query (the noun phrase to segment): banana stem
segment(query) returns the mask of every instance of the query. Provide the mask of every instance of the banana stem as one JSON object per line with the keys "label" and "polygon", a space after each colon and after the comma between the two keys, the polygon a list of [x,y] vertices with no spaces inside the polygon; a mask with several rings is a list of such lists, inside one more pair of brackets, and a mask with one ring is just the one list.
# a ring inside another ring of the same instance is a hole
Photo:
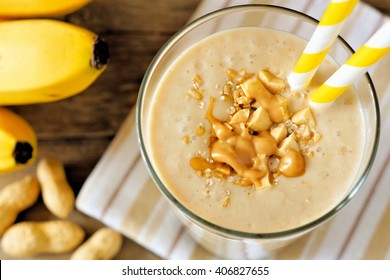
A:
{"label": "banana stem", "polygon": [[93,52],[93,56],[91,60],[91,64],[94,68],[99,70],[100,69],[107,65],[109,60],[109,51],[108,44],[102,38],[98,36],[95,41],[94,44]]}

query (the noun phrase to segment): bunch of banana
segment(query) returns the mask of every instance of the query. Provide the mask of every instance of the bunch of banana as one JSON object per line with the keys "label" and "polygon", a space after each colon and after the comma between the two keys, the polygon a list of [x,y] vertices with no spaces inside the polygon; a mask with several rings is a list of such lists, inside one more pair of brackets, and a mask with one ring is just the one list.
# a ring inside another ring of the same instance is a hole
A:
{"label": "bunch of banana", "polygon": [[27,0],[0,0],[0,18],[27,18],[55,16],[60,16],[68,14],[73,12],[81,8],[93,0]]}
{"label": "bunch of banana", "polygon": [[[64,15],[79,9],[92,0],[0,0],[0,106],[29,104],[50,102],[64,99],[82,92],[93,83],[106,68],[109,58],[108,45],[104,40],[94,33],[86,29],[59,20],[47,19],[30,19],[38,17],[47,17]],[[7,109],[0,107],[0,172],[9,171],[14,171],[33,162],[37,153],[37,140],[34,131],[30,125],[18,115]]]}
{"label": "bunch of banana", "polygon": [[37,139],[34,131],[30,125],[22,118],[8,109],[0,107],[0,172],[14,171],[32,163],[37,155]]}
{"label": "bunch of banana", "polygon": [[0,22],[0,105],[17,105],[50,102],[70,97],[81,92],[94,82],[99,75],[105,70],[109,56],[107,43],[91,31],[71,24],[56,20],[40,19],[26,19],[24,20],[13,20]]}

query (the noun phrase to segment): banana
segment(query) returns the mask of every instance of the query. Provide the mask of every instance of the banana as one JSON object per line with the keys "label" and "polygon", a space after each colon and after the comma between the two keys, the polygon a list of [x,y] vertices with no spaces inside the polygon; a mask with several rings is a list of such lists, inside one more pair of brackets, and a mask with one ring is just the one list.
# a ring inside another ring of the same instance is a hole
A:
{"label": "banana", "polygon": [[67,98],[83,91],[93,83],[106,68],[109,56],[107,43],[91,31],[59,20],[43,19],[26,19],[0,22],[0,105],[18,105],[51,102]]}
{"label": "banana", "polygon": [[0,107],[0,172],[5,172],[14,171],[34,162],[37,154],[37,138],[33,129],[24,119],[15,113],[5,108]]}
{"label": "banana", "polygon": [[62,16],[73,12],[83,7],[93,0],[27,0],[0,0],[0,18],[24,18],[43,17]]}

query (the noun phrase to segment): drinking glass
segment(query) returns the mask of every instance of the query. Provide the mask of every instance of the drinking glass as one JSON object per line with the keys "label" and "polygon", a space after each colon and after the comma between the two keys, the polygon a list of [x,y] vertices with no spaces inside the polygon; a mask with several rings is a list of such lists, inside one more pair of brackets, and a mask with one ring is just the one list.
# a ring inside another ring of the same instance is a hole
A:
{"label": "drinking glass", "polygon": [[[174,35],[161,49],[157,54],[148,69],[141,84],[137,105],[137,130],[139,138],[139,145],[143,159],[154,182],[182,221],[188,228],[193,238],[206,249],[222,258],[231,259],[254,259],[265,258],[271,253],[279,249],[319,226],[333,216],[348,203],[363,184],[372,165],[378,147],[380,124],[380,116],[378,103],[373,83],[367,73],[354,83],[354,89],[361,104],[365,122],[364,139],[365,143],[361,162],[355,177],[346,195],[329,211],[320,217],[304,225],[281,232],[253,233],[224,228],[204,219],[188,209],[170,193],[169,189],[160,178],[151,158],[150,137],[148,130],[149,120],[148,116],[150,112],[152,100],[160,81],[167,70],[179,55],[189,47],[193,45],[214,33],[240,27],[260,27],[287,32],[298,36],[308,41],[316,28],[318,21],[303,13],[282,7],[270,5],[244,5],[222,9],[203,16],[188,24]],[[354,50],[339,36],[328,53],[339,66],[344,63],[351,55]],[[176,175],[180,176],[180,170]]]}

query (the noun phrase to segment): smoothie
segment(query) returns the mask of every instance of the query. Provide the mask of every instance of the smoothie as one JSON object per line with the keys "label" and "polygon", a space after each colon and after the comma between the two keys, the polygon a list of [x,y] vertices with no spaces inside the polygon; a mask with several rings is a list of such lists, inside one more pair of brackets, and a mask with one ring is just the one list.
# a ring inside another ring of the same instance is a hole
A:
{"label": "smoothie", "polygon": [[[159,177],[176,199],[195,214],[216,225],[233,230],[255,233],[266,233],[284,231],[306,224],[325,214],[344,198],[349,191],[358,168],[364,146],[364,122],[359,101],[351,89],[329,106],[311,107],[308,98],[309,94],[330,76],[337,67],[329,58],[324,61],[308,89],[300,92],[291,92],[285,81],[305,47],[306,41],[288,33],[262,28],[247,27],[216,33],[193,46],[179,56],[164,75],[153,97],[147,128],[150,136],[151,160]],[[259,86],[265,94],[257,96]]]}

